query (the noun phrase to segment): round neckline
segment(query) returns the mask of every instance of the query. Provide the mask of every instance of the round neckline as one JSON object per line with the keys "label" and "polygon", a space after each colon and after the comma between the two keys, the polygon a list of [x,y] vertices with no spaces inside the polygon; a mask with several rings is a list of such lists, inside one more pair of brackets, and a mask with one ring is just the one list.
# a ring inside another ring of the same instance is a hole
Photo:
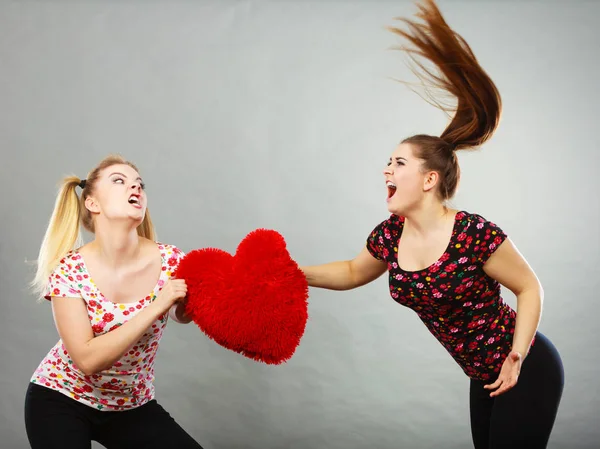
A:
{"label": "round neckline", "polygon": [[137,301],[125,302],[116,302],[112,301],[105,296],[93,279],[89,271],[84,257],[81,253],[79,248],[73,252],[79,257],[80,265],[83,270],[88,277],[87,279],[95,291],[99,299],[103,301],[108,302],[116,306],[122,306],[129,307],[137,305],[147,300],[152,300],[152,298],[156,296],[156,293],[163,279],[165,272],[164,268],[165,264],[165,258],[163,257],[161,248],[165,245],[156,242],[157,248],[159,251],[161,262],[161,270],[158,278],[150,293]]}
{"label": "round neckline", "polygon": [[451,249],[452,244],[457,232],[458,224],[466,212],[459,209],[455,214],[454,221],[450,238],[443,252],[433,263],[422,269],[414,270],[409,270],[403,269],[398,261],[399,247],[399,243],[402,237],[402,232],[404,229],[404,225],[405,217],[398,217],[401,224],[401,232],[397,239],[396,246],[396,252],[392,254],[394,254],[394,261],[397,268],[400,271],[407,274],[417,274],[430,271],[434,266],[439,265],[441,260]]}

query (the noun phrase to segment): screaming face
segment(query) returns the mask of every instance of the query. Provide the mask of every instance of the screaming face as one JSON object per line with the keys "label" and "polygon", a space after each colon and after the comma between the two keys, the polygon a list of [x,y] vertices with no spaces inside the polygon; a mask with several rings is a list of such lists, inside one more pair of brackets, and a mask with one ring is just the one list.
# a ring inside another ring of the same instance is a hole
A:
{"label": "screaming face", "polygon": [[423,160],[416,157],[411,144],[403,143],[398,146],[393,153],[388,164],[383,173],[385,178],[388,210],[392,213],[401,216],[418,206],[429,193],[433,192],[433,189],[437,175],[432,176],[432,172],[423,171]]}

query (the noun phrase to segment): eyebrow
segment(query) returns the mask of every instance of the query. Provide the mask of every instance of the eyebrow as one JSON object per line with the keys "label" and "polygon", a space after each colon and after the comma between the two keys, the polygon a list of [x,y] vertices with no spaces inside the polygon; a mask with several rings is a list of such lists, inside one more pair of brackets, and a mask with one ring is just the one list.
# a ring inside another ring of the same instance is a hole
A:
{"label": "eyebrow", "polygon": [[[109,176],[118,175],[120,175],[126,178],[128,177],[124,174],[119,172],[114,172],[109,175]],[[141,177],[137,177],[136,180],[141,181],[142,181],[142,178]]]}
{"label": "eyebrow", "polygon": [[[398,161],[402,160],[407,161],[404,157],[396,157],[395,160]],[[390,158],[390,163],[392,160],[392,158]]]}

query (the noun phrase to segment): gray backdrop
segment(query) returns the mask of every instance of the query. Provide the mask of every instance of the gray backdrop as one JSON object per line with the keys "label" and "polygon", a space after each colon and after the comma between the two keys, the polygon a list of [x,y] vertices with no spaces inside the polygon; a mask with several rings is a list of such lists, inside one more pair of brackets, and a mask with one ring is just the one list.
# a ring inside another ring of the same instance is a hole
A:
{"label": "gray backdrop", "polygon": [[[294,257],[302,265],[354,257],[372,228],[387,216],[382,170],[397,141],[415,132],[440,133],[447,119],[392,77],[413,80],[400,54],[389,49],[398,40],[383,28],[396,16],[414,14],[413,3],[397,1],[220,1],[170,2],[164,1],[13,1],[0,3],[0,132],[2,143],[0,273],[1,447],[27,448],[23,422],[23,394],[33,370],[57,339],[49,304],[38,304],[27,288],[33,269],[24,262],[35,257],[54,203],[56,182],[69,172],[82,176],[109,152],[119,152],[137,163],[147,183],[150,205],[161,240],[187,250],[213,245],[232,252],[246,233],[261,226],[283,233]],[[484,215],[505,229],[538,272],[547,292],[541,329],[554,341],[564,357],[566,380],[564,396],[550,448],[589,449],[598,445],[597,355],[598,225],[598,138],[599,2],[439,1],[448,21],[463,34],[504,95],[504,115],[497,136],[478,153],[460,156],[464,176],[454,206]],[[390,300],[385,277],[368,286],[346,293],[312,290],[306,334],[292,361],[276,368],[253,362],[213,343],[194,326],[169,325],[157,362],[157,398],[206,449],[261,448],[325,449],[470,447],[467,378],[412,312]]]}

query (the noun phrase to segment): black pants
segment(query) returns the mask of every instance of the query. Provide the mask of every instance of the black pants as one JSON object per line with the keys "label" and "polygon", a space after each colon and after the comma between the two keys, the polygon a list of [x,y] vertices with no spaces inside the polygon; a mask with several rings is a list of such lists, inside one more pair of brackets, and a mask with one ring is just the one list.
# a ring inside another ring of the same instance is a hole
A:
{"label": "black pants", "polygon": [[134,409],[126,411],[100,411],[74,400],[63,394],[45,387],[30,383],[27,390],[25,402],[25,425],[30,444],[32,449],[91,449],[91,440],[96,441],[109,449],[156,449],[161,448],[202,449],[200,445],[178,425],[170,415],[154,400]]}
{"label": "black pants", "polygon": [[470,393],[470,407],[472,438],[476,449],[546,449],[562,396],[564,381],[564,372],[561,358],[553,344],[542,334],[538,332],[534,345],[523,362],[517,384],[510,390],[493,399],[489,397],[491,390],[484,389],[483,386],[494,381],[486,382],[471,380]]}

